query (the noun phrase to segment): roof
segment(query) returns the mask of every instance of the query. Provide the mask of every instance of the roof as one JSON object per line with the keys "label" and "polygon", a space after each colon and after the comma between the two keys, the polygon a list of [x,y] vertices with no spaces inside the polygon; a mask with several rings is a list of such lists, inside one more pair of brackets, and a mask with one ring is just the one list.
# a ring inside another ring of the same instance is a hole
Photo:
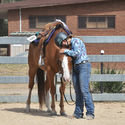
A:
{"label": "roof", "polygon": [[25,1],[23,0],[23,1],[11,3],[5,3],[7,4],[3,3],[5,4],[0,4],[0,10],[6,10],[15,9],[26,8],[41,7],[53,6],[60,5],[76,4],[85,3],[96,2],[107,1],[111,1],[109,0],[25,0]]}

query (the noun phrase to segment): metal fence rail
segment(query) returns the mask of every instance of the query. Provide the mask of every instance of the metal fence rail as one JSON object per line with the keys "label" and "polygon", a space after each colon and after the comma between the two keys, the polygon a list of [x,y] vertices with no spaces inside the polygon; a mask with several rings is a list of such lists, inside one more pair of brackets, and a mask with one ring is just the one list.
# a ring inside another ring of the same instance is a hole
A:
{"label": "metal fence rail", "polygon": [[[125,43],[125,36],[77,36],[79,37],[86,43]],[[28,42],[27,37],[23,37],[17,36],[19,37],[0,37],[0,44],[29,44],[29,40]]]}
{"label": "metal fence rail", "polygon": [[[118,82],[125,82],[125,74],[91,74],[91,76],[90,81],[95,82],[104,82],[102,81],[111,82],[111,81]],[[5,84],[10,83],[18,84],[23,83],[28,83],[29,79],[29,77],[27,76],[0,76],[0,83],[7,83]],[[60,79],[60,77],[57,73],[57,82],[61,82]]]}
{"label": "metal fence rail", "polygon": [[[90,62],[125,62],[125,55],[88,55],[88,56],[90,60]],[[28,62],[28,61],[27,57],[16,56],[16,57],[1,56],[0,57],[0,64],[27,64]]]}

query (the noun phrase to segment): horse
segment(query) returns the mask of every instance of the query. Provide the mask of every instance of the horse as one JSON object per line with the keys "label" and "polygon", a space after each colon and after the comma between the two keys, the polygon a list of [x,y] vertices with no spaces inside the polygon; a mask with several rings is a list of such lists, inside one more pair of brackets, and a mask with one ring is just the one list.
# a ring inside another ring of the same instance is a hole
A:
{"label": "horse", "polygon": [[[33,43],[30,43],[28,56],[29,76],[29,92],[27,102],[26,110],[30,112],[31,95],[34,84],[34,81],[35,75],[37,76],[38,88],[39,106],[41,110],[44,103],[46,104],[47,110],[47,111],[53,113],[51,114],[56,115],[57,113],[55,109],[55,100],[56,88],[54,82],[54,77],[56,73],[60,72],[62,75],[60,89],[60,114],[62,115],[66,115],[64,108],[64,99],[63,94],[64,96],[65,87],[66,83],[70,81],[71,80],[70,75],[70,74],[72,67],[72,59],[64,54],[60,54],[59,52],[60,48],[56,45],[54,40],[57,33],[62,32],[69,34],[70,31],[65,29],[62,23],[57,21],[58,22],[55,22],[49,23],[44,26],[43,30],[40,34],[40,40],[37,46]],[[39,64],[40,55],[42,58],[42,62],[44,59],[44,65]],[[45,42],[50,35],[51,35],[51,38],[48,41],[47,45],[45,45]],[[54,27],[56,29],[53,31]],[[53,32],[52,36],[51,34]]]}

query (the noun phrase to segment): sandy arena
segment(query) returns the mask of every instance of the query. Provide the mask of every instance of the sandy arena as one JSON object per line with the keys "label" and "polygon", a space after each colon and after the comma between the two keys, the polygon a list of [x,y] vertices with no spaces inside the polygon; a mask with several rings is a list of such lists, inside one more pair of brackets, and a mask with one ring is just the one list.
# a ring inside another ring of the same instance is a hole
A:
{"label": "sandy arena", "polygon": [[57,102],[56,104],[57,116],[51,116],[48,112],[47,114],[46,109],[44,106],[43,111],[39,111],[38,108],[38,103],[32,103],[31,106],[31,112],[29,113],[25,112],[25,103],[0,103],[0,125],[125,125],[125,102],[109,102],[104,103],[104,102],[99,103],[95,102],[95,116],[96,116],[94,120],[78,119],[72,119],[71,117],[73,113],[74,109],[74,106],[70,106],[65,103],[65,109],[68,116],[66,117],[60,116],[59,113],[59,103]]}

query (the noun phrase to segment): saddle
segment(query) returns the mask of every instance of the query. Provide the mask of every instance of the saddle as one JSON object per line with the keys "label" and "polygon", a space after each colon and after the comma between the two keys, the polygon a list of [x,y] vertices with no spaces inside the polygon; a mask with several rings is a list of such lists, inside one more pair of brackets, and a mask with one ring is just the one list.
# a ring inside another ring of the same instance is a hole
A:
{"label": "saddle", "polygon": [[57,22],[49,23],[46,25],[45,26],[43,30],[44,31],[38,32],[35,34],[37,38],[37,39],[31,42],[32,44],[39,47],[40,49],[41,47],[42,53],[42,58],[45,58],[45,51],[46,47],[54,33],[57,29],[62,28],[66,31],[67,35],[72,35],[72,32],[68,29],[66,24],[64,22],[60,21],[55,21]]}

